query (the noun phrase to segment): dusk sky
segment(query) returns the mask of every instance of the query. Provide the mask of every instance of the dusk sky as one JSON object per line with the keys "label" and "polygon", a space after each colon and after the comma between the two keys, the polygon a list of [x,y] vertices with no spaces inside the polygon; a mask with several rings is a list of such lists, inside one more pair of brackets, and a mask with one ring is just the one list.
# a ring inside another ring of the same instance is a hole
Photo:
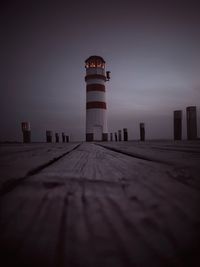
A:
{"label": "dusk sky", "polygon": [[84,61],[91,55],[99,55],[105,59],[107,70],[111,71],[111,80],[106,84],[108,115],[108,128],[110,133],[125,127],[129,128],[129,139],[139,139],[139,122],[145,122],[147,139],[162,138],[173,138],[173,110],[183,109],[183,129],[185,138],[185,107],[193,105],[197,105],[199,125],[200,109],[200,5],[197,1],[130,1],[126,0],[76,1],[28,1],[5,1],[1,8],[1,46],[0,113],[0,141],[11,140],[22,141],[20,122],[25,121],[31,122],[32,141],[44,141],[46,129],[59,132],[64,131],[71,136],[71,140],[84,140],[85,136],[86,90]]}

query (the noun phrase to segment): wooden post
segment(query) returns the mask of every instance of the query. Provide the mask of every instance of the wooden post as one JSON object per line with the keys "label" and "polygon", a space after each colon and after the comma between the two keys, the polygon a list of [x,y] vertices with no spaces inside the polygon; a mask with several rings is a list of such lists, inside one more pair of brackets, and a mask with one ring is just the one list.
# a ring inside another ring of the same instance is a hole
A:
{"label": "wooden post", "polygon": [[117,134],[115,131],[115,141],[117,142],[118,141]]}
{"label": "wooden post", "polygon": [[55,133],[55,139],[56,143],[59,143],[59,134],[57,133]]}
{"label": "wooden post", "polygon": [[145,124],[144,123],[140,123],[140,139],[141,141],[145,141]]}
{"label": "wooden post", "polygon": [[124,141],[128,141],[128,132],[127,128],[124,128],[123,131]]}
{"label": "wooden post", "polygon": [[65,134],[66,133],[62,132],[62,142],[65,143],[66,142],[65,138]]}
{"label": "wooden post", "polygon": [[121,141],[122,140],[121,131],[122,130],[118,130],[118,140]]}
{"label": "wooden post", "polygon": [[196,140],[197,138],[197,117],[196,106],[189,106],[191,107],[187,107],[186,111],[187,115],[187,139],[190,140]]}
{"label": "wooden post", "polygon": [[23,143],[30,143],[31,141],[31,134],[30,123],[28,122],[22,122],[21,125],[22,130],[23,134]]}
{"label": "wooden post", "polygon": [[182,112],[181,110],[177,110],[175,111],[174,112],[174,140],[181,140],[182,138]]}
{"label": "wooden post", "polygon": [[52,143],[52,131],[47,130],[46,133],[46,142],[48,143]]}

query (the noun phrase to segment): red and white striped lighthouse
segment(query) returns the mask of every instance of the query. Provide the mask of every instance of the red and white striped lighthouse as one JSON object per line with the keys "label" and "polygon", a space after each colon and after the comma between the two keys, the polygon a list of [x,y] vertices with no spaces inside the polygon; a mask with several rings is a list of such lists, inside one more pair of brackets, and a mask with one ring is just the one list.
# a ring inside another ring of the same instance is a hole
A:
{"label": "red and white striped lighthouse", "polygon": [[105,73],[105,62],[103,58],[99,56],[90,56],[85,62],[86,74],[85,78],[86,84],[86,141],[108,141],[107,119],[106,112],[107,107],[106,103],[105,86],[105,82],[110,79],[109,75],[110,71]]}

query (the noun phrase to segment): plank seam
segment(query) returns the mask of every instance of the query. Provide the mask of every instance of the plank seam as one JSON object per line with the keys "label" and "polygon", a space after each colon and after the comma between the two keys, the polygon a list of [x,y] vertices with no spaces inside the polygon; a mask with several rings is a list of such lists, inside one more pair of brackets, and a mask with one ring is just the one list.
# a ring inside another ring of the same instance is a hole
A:
{"label": "plank seam", "polygon": [[0,197],[11,191],[17,187],[21,182],[30,177],[36,174],[37,174],[44,169],[53,164],[73,151],[78,148],[81,144],[81,143],[77,145],[70,150],[57,157],[54,158],[46,163],[43,164],[33,169],[26,173],[26,175],[22,177],[15,179],[11,179],[3,183],[0,189]]}

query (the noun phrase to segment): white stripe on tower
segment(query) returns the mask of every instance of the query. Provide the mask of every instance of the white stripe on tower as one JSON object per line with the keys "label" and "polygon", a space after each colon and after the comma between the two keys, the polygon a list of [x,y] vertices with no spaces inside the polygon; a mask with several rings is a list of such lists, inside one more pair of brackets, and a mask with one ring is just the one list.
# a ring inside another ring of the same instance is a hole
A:
{"label": "white stripe on tower", "polygon": [[105,93],[101,91],[88,91],[86,97],[87,104],[89,102],[94,102],[98,101],[105,102]]}
{"label": "white stripe on tower", "polygon": [[94,84],[100,84],[105,85],[105,81],[101,79],[95,78],[87,80],[86,84],[87,82],[87,85]]}

